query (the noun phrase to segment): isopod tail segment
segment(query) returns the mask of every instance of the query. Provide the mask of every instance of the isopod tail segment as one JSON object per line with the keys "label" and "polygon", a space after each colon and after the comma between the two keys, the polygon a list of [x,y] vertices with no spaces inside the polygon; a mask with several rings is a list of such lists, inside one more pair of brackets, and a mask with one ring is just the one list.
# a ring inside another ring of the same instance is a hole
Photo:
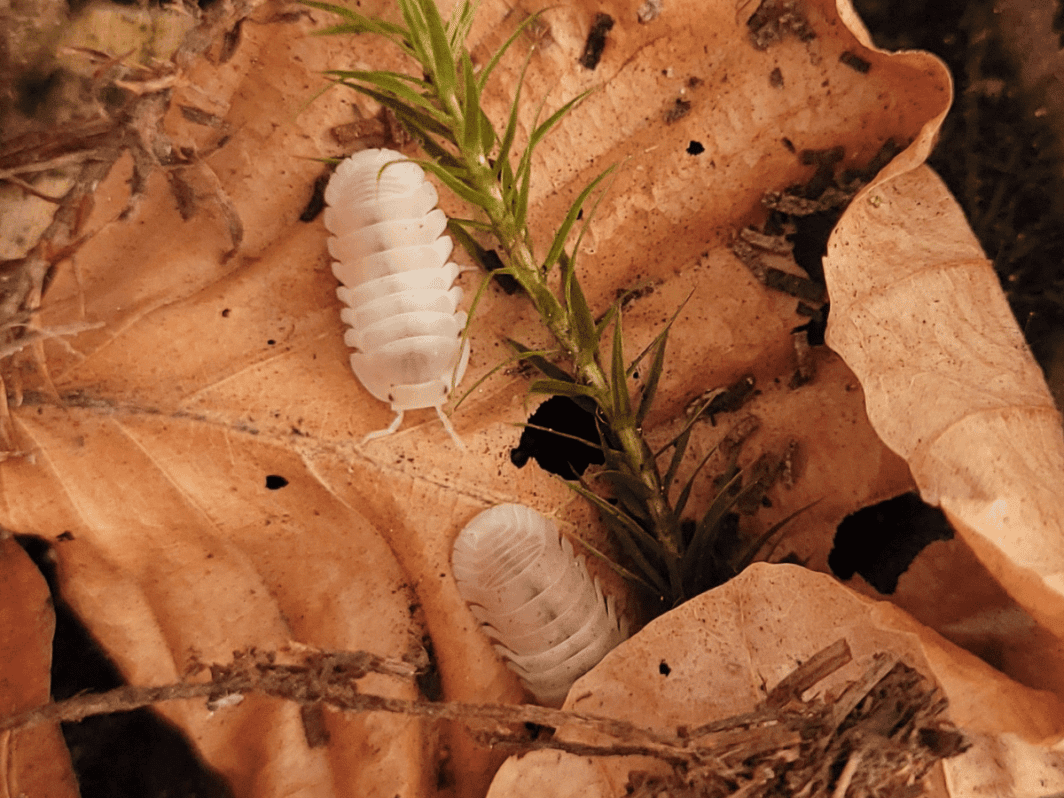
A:
{"label": "isopod tail segment", "polygon": [[433,407],[458,448],[465,449],[442,407],[465,372],[469,356],[468,342],[461,337],[468,315],[457,308],[464,292],[452,284],[463,269],[449,260],[454,244],[443,232],[448,221],[442,210],[434,209],[439,196],[419,165],[394,150],[362,150],[341,163],[326,188],[325,226],[333,234],[327,245],[335,261],[331,268],[342,285],[336,293],[345,306],[340,317],[349,327],[343,339],[354,351],[350,357],[351,368],[364,387],[377,399],[388,403],[397,416],[387,428],[366,434],[363,443],[397,432],[406,411]]}
{"label": "isopod tail segment", "polygon": [[[446,380],[436,380],[416,385],[397,386],[395,391],[381,400],[389,402],[396,415],[389,427],[369,433],[361,439],[363,443],[395,433],[402,424],[405,410],[433,407],[446,431],[459,449],[465,451],[465,446],[442,407],[448,397],[451,387],[451,377]],[[468,362],[469,346],[466,342],[453,379],[455,385],[460,380]],[[355,364],[356,353],[351,356],[352,369],[359,375],[359,368]],[[433,402],[426,401],[433,398]]]}

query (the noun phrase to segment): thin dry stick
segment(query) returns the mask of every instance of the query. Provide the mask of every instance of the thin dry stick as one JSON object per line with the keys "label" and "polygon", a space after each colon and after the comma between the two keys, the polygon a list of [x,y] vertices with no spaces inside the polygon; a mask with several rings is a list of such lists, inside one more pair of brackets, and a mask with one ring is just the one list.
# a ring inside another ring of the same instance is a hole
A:
{"label": "thin dry stick", "polygon": [[[767,784],[758,774],[767,761],[791,761],[829,751],[825,737],[839,738],[830,708],[820,698],[805,704],[800,695],[850,660],[850,651],[843,640],[812,657],[782,681],[758,710],[703,726],[693,732],[681,727],[673,731],[652,730],[618,719],[539,707],[417,701],[360,693],[355,680],[374,672],[410,679],[418,669],[410,663],[385,659],[365,652],[325,652],[310,650],[238,653],[231,664],[210,666],[211,680],[154,687],[125,687],[102,694],[84,695],[0,719],[0,732],[55,721],[77,721],[92,715],[123,711],[172,700],[206,698],[209,709],[231,705],[253,692],[306,704],[324,704],[342,711],[365,712],[381,711],[463,723],[484,743],[514,750],[549,748],[584,756],[651,756],[680,769],[677,773],[710,774],[747,774],[755,782]],[[577,742],[546,736],[530,741],[525,724],[593,732],[605,738],[603,742]],[[882,658],[878,658],[868,673],[858,680],[865,696],[880,683],[872,674],[882,674]],[[860,762],[860,749],[850,751],[851,780]],[[938,704],[927,713],[928,722],[944,707]],[[854,707],[851,689],[839,696]],[[954,755],[923,752],[925,759]],[[284,655],[296,660],[294,664],[277,662]],[[918,702],[923,694],[915,692],[912,699]]]}

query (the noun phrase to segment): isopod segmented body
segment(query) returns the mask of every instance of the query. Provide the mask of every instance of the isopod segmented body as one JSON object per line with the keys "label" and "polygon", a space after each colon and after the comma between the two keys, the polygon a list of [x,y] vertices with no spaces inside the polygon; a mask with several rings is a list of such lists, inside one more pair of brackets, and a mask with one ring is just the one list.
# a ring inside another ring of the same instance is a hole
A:
{"label": "isopod segmented body", "polygon": [[460,593],[488,635],[500,643],[496,648],[541,704],[560,707],[573,683],[627,637],[627,624],[617,616],[612,597],[604,597],[599,583],[588,575],[583,556],[575,557],[569,540],[561,539],[554,523],[531,508],[516,504],[501,504],[478,514],[460,533],[453,547],[452,566]]}
{"label": "isopod segmented body", "polygon": [[448,260],[454,244],[443,232],[448,221],[442,210],[434,209],[439,196],[421,168],[400,153],[385,149],[371,149],[354,154],[338,166],[326,189],[324,223],[332,235],[328,242],[334,276],[343,284],[336,293],[345,306],[340,318],[351,327],[345,332],[345,343],[356,350],[349,359],[355,375],[374,397],[390,404],[397,415],[389,427],[367,435],[365,441],[397,431],[405,410],[434,407],[451,436],[459,441],[442,408],[452,385],[462,378],[470,350],[460,342],[467,314],[457,309],[463,290],[453,284],[461,268]]}

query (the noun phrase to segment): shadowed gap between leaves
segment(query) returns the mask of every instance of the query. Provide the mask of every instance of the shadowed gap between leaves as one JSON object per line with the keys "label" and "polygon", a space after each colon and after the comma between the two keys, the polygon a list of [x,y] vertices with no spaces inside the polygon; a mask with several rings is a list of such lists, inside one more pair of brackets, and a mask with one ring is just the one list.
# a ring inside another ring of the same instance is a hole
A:
{"label": "shadowed gap between leaves", "polygon": [[893,594],[897,587],[899,578],[923,549],[934,541],[953,539],[954,532],[941,510],[923,502],[916,493],[911,492],[862,509],[846,517],[838,526],[828,564],[834,574],[844,581],[858,573],[881,594]]}
{"label": "shadowed gap between leaves", "polygon": [[[147,708],[91,717],[76,723],[62,723],[61,727],[70,755],[82,798],[232,798],[232,792],[224,780],[202,762],[192,746],[176,728]],[[49,541],[35,536],[17,535],[16,539],[44,575],[51,593],[56,619],[51,675],[52,700],[63,700],[84,692],[103,692],[126,684],[119,672],[58,592],[55,557]]]}

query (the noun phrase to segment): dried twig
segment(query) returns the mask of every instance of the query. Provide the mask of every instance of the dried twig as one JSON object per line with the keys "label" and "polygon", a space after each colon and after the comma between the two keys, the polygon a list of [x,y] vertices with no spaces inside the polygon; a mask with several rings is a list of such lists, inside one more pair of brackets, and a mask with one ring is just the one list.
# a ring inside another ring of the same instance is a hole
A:
{"label": "dried twig", "polygon": [[[407,700],[360,693],[356,681],[371,672],[411,679],[418,669],[411,663],[386,659],[364,652],[239,652],[230,665],[210,665],[210,680],[153,687],[125,687],[102,694],[83,695],[0,720],[0,731],[59,721],[76,721],[92,715],[128,710],[171,700],[205,698],[212,710],[230,706],[251,692],[350,712],[388,712],[463,723],[482,743],[514,752],[547,748],[584,756],[651,756],[673,766],[670,775],[631,774],[632,794],[651,796],[668,789],[670,796],[780,794],[831,795],[845,780],[854,785],[877,784],[877,795],[891,795],[890,784],[916,784],[937,760],[957,754],[967,748],[963,736],[939,717],[946,703],[920,674],[886,656],[878,656],[870,669],[835,698],[804,701],[801,696],[852,658],[844,640],[812,657],[782,681],[756,710],[693,729],[655,730],[618,719],[528,705],[516,706]],[[531,736],[529,727],[559,729],[559,734]],[[570,738],[578,730],[581,741]]]}

